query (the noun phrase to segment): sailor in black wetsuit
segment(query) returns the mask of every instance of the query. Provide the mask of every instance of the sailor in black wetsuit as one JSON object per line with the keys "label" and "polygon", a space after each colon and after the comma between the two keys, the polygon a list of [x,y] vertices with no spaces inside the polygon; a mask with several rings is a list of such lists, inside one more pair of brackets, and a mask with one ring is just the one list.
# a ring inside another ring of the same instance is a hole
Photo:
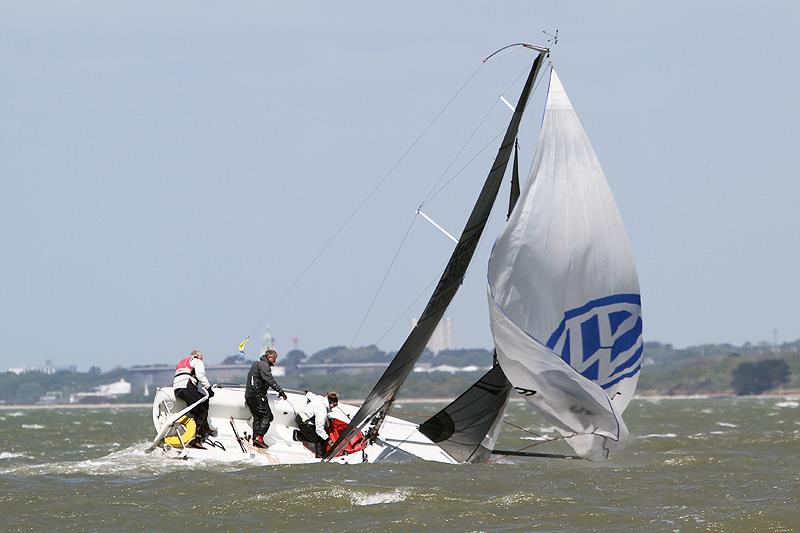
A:
{"label": "sailor in black wetsuit", "polygon": [[269,428],[273,415],[268,402],[267,393],[270,387],[279,393],[281,398],[286,401],[287,397],[283,390],[277,383],[272,375],[271,367],[275,365],[278,355],[275,350],[268,349],[258,361],[254,362],[248,373],[245,392],[245,401],[253,417],[254,446],[262,448],[268,448],[263,439]]}

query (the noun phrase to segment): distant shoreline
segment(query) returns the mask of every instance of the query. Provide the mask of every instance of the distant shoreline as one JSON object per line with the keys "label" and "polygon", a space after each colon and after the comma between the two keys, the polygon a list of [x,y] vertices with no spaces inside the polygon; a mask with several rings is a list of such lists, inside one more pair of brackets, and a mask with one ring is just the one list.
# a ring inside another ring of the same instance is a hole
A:
{"label": "distant shoreline", "polygon": [[[21,410],[62,409],[129,409],[152,408],[152,403],[104,403],[100,404],[0,404],[0,411]],[[642,400],[670,400],[740,398],[751,398],[800,399],[800,391],[794,391],[748,396],[738,396],[731,394],[670,395],[638,395],[633,399]],[[395,402],[398,404],[445,403],[452,401],[452,398],[414,398],[412,399],[400,399]],[[341,402],[359,406],[361,400],[343,400]],[[510,401],[525,401],[521,398],[514,398]]]}

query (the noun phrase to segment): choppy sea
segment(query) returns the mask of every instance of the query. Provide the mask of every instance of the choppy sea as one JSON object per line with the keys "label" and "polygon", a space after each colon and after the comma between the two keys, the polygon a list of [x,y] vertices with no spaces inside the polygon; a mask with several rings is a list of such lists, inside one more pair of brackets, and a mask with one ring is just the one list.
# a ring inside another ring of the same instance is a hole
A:
{"label": "choppy sea", "polygon": [[[390,465],[357,465],[253,466],[247,463],[223,463],[173,460],[142,452],[154,433],[148,408],[0,410],[0,531],[201,531],[205,530],[342,531],[800,531],[800,400],[789,398],[741,398],[634,400],[625,415],[632,437],[628,448],[606,463],[551,459],[514,458],[490,464],[453,466],[421,462]],[[521,403],[512,403],[499,447],[568,454],[563,444],[538,444],[553,432]],[[412,419],[433,413],[444,404],[401,404],[395,413]]]}

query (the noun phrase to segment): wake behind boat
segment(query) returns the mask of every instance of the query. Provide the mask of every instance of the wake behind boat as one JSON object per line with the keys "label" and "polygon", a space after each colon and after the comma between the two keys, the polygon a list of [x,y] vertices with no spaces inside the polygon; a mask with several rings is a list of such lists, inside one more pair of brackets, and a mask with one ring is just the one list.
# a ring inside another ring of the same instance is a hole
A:
{"label": "wake behind boat", "polygon": [[[616,205],[603,172],[561,82],[552,67],[543,68],[550,49],[520,43],[537,53],[515,107],[496,157],[444,271],[419,320],[379,380],[358,408],[343,405],[334,415],[335,441],[325,452],[324,462],[377,462],[406,457],[451,463],[485,462],[494,454],[544,456],[523,450],[499,451],[495,447],[509,398],[518,395],[559,431],[580,459],[602,460],[624,443],[629,433],[621,416],[634,393],[641,366],[643,343],[639,286],[631,249]],[[495,366],[448,406],[419,426],[388,416],[396,397],[461,286],[498,195],[513,153],[508,222],[495,242],[487,273],[490,325],[495,345]],[[210,417],[219,432],[214,450],[186,450],[181,439],[164,441],[180,425],[182,404],[173,398],[169,389],[159,389],[154,404],[154,423],[158,433],[151,448],[176,446],[182,456],[251,454],[238,434],[252,429],[241,389],[223,389],[210,401]],[[267,460],[277,462],[314,462],[307,448],[294,440],[295,410],[302,406],[303,396],[293,393],[284,401],[269,397],[275,418],[269,434]],[[550,74],[545,110],[531,174],[523,189],[519,181],[517,135],[529,98],[542,69]]]}

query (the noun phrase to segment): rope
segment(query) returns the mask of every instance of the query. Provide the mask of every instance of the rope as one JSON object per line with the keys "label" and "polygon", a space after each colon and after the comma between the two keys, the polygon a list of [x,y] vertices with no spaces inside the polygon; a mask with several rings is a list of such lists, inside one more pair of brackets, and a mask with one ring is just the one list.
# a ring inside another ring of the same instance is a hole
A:
{"label": "rope", "polygon": [[[553,438],[547,438],[537,433],[512,423],[503,419],[503,423],[507,424],[517,429],[535,436],[543,440],[525,446],[514,451],[515,453],[522,452],[533,447],[561,440],[565,440],[579,435],[577,432],[570,435],[560,436]],[[506,454],[496,454],[501,459],[509,456]],[[489,462],[495,462],[495,460]]]}
{"label": "rope", "polygon": [[356,215],[371,198],[424,136],[467,86],[477,74],[484,64],[482,62],[468,77],[461,86],[403,153],[389,170],[383,176],[358,205],[324,245],[278,299],[251,331],[251,336],[259,329],[279,306],[310,269],[315,265],[317,261]]}

